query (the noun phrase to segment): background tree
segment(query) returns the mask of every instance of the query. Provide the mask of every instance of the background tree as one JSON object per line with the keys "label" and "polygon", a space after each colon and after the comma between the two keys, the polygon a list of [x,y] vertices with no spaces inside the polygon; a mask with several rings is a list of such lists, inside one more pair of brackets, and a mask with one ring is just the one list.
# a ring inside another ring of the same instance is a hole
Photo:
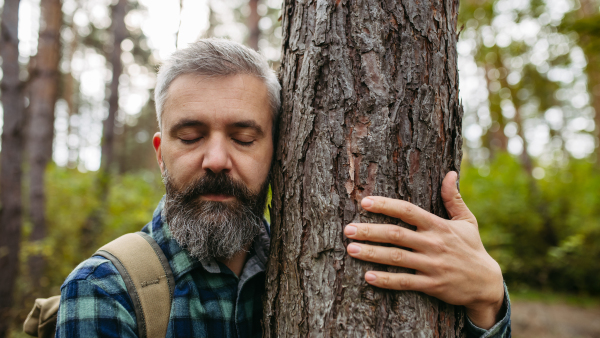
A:
{"label": "background tree", "polygon": [[342,236],[342,227],[351,222],[394,223],[407,226],[398,220],[368,213],[360,208],[361,198],[376,195],[407,200],[436,215],[447,217],[440,195],[441,182],[447,171],[460,169],[462,112],[458,99],[458,79],[456,57],[458,1],[397,1],[341,0],[333,2],[308,3],[286,0],[283,6],[283,53],[281,75],[283,107],[279,129],[280,134],[273,174],[273,233],[268,270],[264,320],[266,337],[308,336],[349,337],[424,336],[461,337],[464,320],[463,310],[417,292],[393,292],[372,287],[364,281],[365,271],[375,269],[401,270],[358,261],[345,255],[346,240]]}
{"label": "background tree", "polygon": [[[598,21],[600,17],[599,7],[600,3],[596,0],[580,0],[580,9],[572,13],[563,25],[563,29],[568,32],[573,31],[578,32],[580,39],[580,44],[583,48],[587,61],[586,69],[588,77],[588,85],[591,96],[591,103],[595,110],[595,114],[594,118],[596,143],[600,143],[600,59],[599,55],[600,47],[600,25]],[[600,151],[597,151],[596,158],[596,164],[598,169],[600,169]]]}
{"label": "background tree", "polygon": [[116,4],[112,6],[112,27],[111,25],[112,44],[107,48],[109,51],[109,61],[112,68],[112,79],[109,86],[110,95],[108,99],[108,113],[103,123],[101,149],[101,160],[98,178],[97,177],[96,191],[99,197],[100,204],[91,213],[82,232],[81,250],[85,252],[93,251],[93,245],[95,238],[100,231],[103,214],[106,213],[106,202],[109,194],[110,174],[113,164],[115,156],[114,144],[117,115],[119,108],[119,90],[120,78],[123,72],[123,64],[121,59],[122,53],[122,49],[121,45],[128,33],[125,24],[125,17],[127,12],[128,0],[119,0]]}
{"label": "background tree", "polygon": [[[464,26],[458,46],[462,96],[465,107],[464,132],[466,143],[461,184],[463,197],[479,220],[479,229],[488,252],[499,261],[510,289],[531,290],[546,287],[572,292],[595,289],[592,276],[587,272],[595,263],[587,258],[598,254],[591,244],[597,240],[600,223],[596,218],[597,212],[587,207],[599,204],[598,195],[579,190],[576,183],[585,180],[589,189],[596,185],[592,162],[598,163],[598,139],[594,137],[598,116],[593,88],[599,37],[595,15],[598,1],[577,1],[563,0],[543,1],[462,0],[459,20]],[[571,220],[562,215],[579,214]],[[501,211],[497,210],[497,204],[506,207]]]}
{"label": "background tree", "polygon": [[102,142],[101,169],[106,175],[111,168],[114,158],[114,150],[115,124],[117,113],[119,109],[119,79],[123,71],[123,65],[121,59],[122,49],[121,44],[128,34],[125,24],[125,17],[127,13],[128,0],[119,0],[112,8],[112,45],[110,48],[110,55],[109,59],[112,67],[112,79],[110,85],[110,96],[108,100],[109,106],[107,118],[104,120]]}
{"label": "background tree", "polygon": [[2,59],[2,71],[3,75],[0,85],[3,114],[2,149],[0,157],[0,269],[2,276],[0,280],[0,337],[6,337],[9,329],[14,298],[14,288],[18,270],[22,221],[21,183],[22,169],[24,105],[23,90],[23,84],[19,77],[20,69],[19,60],[18,15],[20,0],[5,0],[1,18],[0,41],[0,55]]}
{"label": "background tree", "polygon": [[260,36],[260,31],[259,22],[261,17],[258,13],[258,8],[259,0],[249,0],[250,13],[248,16],[248,24],[247,22],[249,32],[248,41],[248,46],[256,50],[260,49],[259,48],[258,44]]}
{"label": "background tree", "polygon": [[[46,236],[47,228],[46,219],[45,172],[48,164],[52,157],[52,147],[54,132],[54,110],[58,94],[59,74],[58,68],[61,48],[60,37],[60,31],[63,21],[61,0],[42,0],[40,4],[41,12],[37,55],[32,59],[33,67],[30,75],[31,81],[29,92],[29,129],[27,134],[29,169],[29,213],[33,228],[29,241],[34,242],[41,241]],[[45,265],[43,257],[40,253],[29,258],[29,269],[30,279],[33,283],[32,289],[39,291]]]}
{"label": "background tree", "polygon": [[[561,293],[588,306],[600,295],[600,185],[598,134],[599,130],[597,57],[600,38],[597,0],[461,0],[458,25],[462,28],[457,46],[461,98],[465,112],[463,117],[464,157],[461,166],[461,194],[477,218],[485,249],[501,264],[513,304],[516,333],[520,305],[526,299],[561,299]],[[200,37],[224,37],[250,45],[250,0],[216,1],[182,1],[159,1],[129,0],[124,20],[128,35],[121,43],[122,74],[119,78],[119,109],[115,117],[113,163],[105,202],[98,195],[103,125],[108,111],[113,69],[110,60],[113,44],[111,0],[62,0],[60,80],[55,114],[52,160],[47,167],[45,184],[47,235],[43,240],[30,241],[34,224],[25,216],[20,237],[19,270],[12,292],[13,336],[18,336],[22,322],[32,304],[25,299],[35,287],[27,272],[29,257],[41,254],[48,265],[41,280],[45,295],[56,294],[65,278],[94,249],[127,232],[137,231],[146,223],[164,192],[149,136],[158,130],[151,93],[158,64],[173,51]],[[19,48],[20,78],[25,84],[38,49],[40,15],[47,1],[24,0],[19,3]],[[281,0],[259,0],[256,9],[260,36],[256,44],[277,72],[280,68],[282,32]],[[89,248],[81,248],[81,234],[91,213],[102,206],[104,210]],[[18,180],[11,179],[9,188],[0,187],[3,201],[10,200],[9,209],[21,200]],[[4,236],[4,221],[0,231],[2,265],[18,255],[6,248],[17,241]],[[2,29],[15,24],[17,16],[13,2],[0,2],[10,16],[2,21]],[[3,124],[9,139],[22,132],[23,122]],[[17,66],[0,74],[4,83],[16,82]],[[386,32],[391,23],[361,33],[368,41],[374,33]],[[299,53],[309,50],[331,51],[329,39],[317,49],[295,49]],[[575,329],[553,334],[564,338],[567,332],[583,332],[580,323],[573,323]],[[2,145],[2,159],[20,149]],[[356,51],[355,34],[345,30],[351,49]],[[361,52],[350,55],[353,63],[362,62],[355,69],[363,68]],[[298,41],[287,40],[287,51],[307,36],[294,34]],[[1,276],[14,276],[7,265],[0,266]],[[363,84],[349,91],[364,98]],[[29,210],[29,198],[23,197],[23,211]],[[18,161],[1,161],[16,170]],[[17,65],[15,55],[2,65]],[[317,123],[312,138],[324,130]],[[554,238],[543,235],[547,228],[553,230]],[[308,226],[304,243],[313,238]],[[309,25],[302,34],[312,34],[314,27]],[[528,155],[532,166],[527,168],[523,155]],[[324,118],[312,110],[307,117]],[[2,119],[22,118],[10,113]],[[337,33],[328,32],[326,39],[335,38]],[[24,102],[2,99],[3,104]],[[315,102],[323,102],[323,96],[316,95]],[[568,320],[569,314],[552,321]],[[328,63],[319,68],[330,72]],[[520,318],[529,326],[531,318]],[[28,85],[26,95],[34,97]],[[419,22],[419,14],[409,20]],[[0,302],[10,300],[0,295]],[[11,49],[0,48],[0,54]],[[539,305],[541,310],[552,306]]]}

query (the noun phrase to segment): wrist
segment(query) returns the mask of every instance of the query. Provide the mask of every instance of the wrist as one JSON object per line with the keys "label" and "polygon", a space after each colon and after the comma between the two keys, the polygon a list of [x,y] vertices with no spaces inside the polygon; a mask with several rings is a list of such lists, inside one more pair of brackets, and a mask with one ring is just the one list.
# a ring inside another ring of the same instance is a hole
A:
{"label": "wrist", "polygon": [[504,290],[504,285],[502,282],[502,293],[497,296],[486,301],[482,301],[468,306],[466,306],[466,314],[474,325],[483,329],[488,330],[494,326],[498,322],[502,319],[504,312],[505,297]]}

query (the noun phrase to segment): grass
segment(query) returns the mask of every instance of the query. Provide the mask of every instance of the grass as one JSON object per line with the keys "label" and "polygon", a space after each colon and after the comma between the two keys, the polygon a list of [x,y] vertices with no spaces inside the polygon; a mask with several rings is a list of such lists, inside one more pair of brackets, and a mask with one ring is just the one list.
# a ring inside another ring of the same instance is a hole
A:
{"label": "grass", "polygon": [[526,289],[509,289],[509,293],[511,301],[522,301],[539,302],[549,304],[564,304],[586,308],[596,308],[600,307],[600,297],[596,296],[570,294],[536,290]]}

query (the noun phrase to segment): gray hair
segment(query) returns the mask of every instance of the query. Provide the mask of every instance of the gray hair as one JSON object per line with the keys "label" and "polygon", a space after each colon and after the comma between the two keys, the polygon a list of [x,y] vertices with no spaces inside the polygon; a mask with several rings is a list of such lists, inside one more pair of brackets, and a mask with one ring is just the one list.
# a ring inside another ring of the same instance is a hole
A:
{"label": "gray hair", "polygon": [[265,58],[255,51],[239,43],[224,39],[210,38],[201,39],[185,48],[174,52],[171,56],[159,69],[155,91],[155,103],[158,122],[160,130],[162,131],[162,123],[161,119],[167,97],[168,87],[178,76],[186,74],[195,74],[207,76],[226,76],[242,74],[246,74],[255,76],[263,81],[267,88],[273,118],[274,134],[280,105],[280,93],[281,87],[274,72],[269,66]]}

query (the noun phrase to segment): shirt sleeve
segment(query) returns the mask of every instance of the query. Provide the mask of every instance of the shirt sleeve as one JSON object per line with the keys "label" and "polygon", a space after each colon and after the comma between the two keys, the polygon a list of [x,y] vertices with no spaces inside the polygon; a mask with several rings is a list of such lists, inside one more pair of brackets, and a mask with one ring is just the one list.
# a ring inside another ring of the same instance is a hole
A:
{"label": "shirt sleeve", "polygon": [[511,337],[511,323],[510,319],[511,313],[510,301],[508,292],[506,284],[504,284],[504,301],[503,308],[505,311],[503,318],[498,322],[494,326],[488,330],[483,329],[479,327],[472,323],[470,319],[466,315],[467,319],[466,329],[468,338],[507,338]]}
{"label": "shirt sleeve", "polygon": [[61,288],[61,298],[58,312],[56,338],[79,337],[137,337],[137,325],[131,300],[127,292],[124,282],[115,267],[108,261],[96,266],[91,272],[85,273],[86,267],[76,269],[65,282]]}

